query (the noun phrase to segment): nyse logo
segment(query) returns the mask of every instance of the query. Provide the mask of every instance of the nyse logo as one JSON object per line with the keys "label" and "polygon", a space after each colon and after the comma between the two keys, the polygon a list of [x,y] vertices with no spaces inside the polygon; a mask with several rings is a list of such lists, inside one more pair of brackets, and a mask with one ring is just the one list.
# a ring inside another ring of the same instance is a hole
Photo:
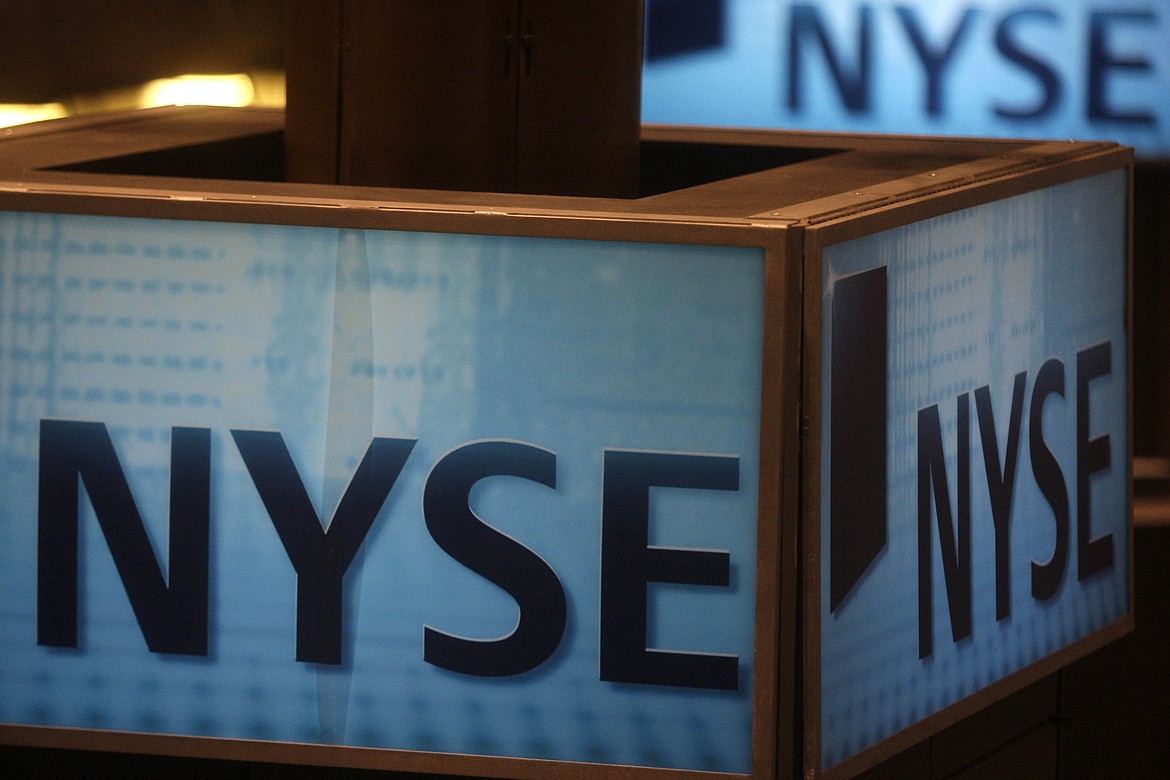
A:
{"label": "nyse logo", "polygon": [[[39,645],[72,648],[78,645],[79,492],[83,484],[148,647],[152,652],[206,656],[209,650],[209,574],[212,474],[210,429],[174,427],[171,444],[168,577],[164,576],[106,426],[99,422],[44,419],[40,425],[38,504],[37,641]],[[727,551],[676,548],[649,544],[652,489],[739,491],[738,456],[607,449],[602,454],[599,626],[599,680],[720,690],[739,689],[738,656],[647,648],[651,583],[728,587],[732,561]],[[511,476],[557,489],[557,454],[533,444],[503,439],[467,442],[442,456],[431,468],[422,487],[422,519],[433,541],[452,559],[505,590],[519,606],[520,618],[512,633],[492,639],[468,639],[423,626],[423,661],[450,671],[483,678],[516,675],[541,667],[561,645],[568,624],[565,586],[551,566],[530,549],[482,521],[470,506],[475,483],[494,476]],[[416,439],[374,437],[328,523],[322,523],[280,432],[232,429],[231,436],[296,574],[296,661],[340,665],[343,657],[343,592],[345,576],[386,502],[394,503],[398,478],[415,448]]]}
{"label": "nyse logo", "polygon": [[[1009,8],[1001,16],[988,4],[953,4],[963,10],[943,33],[929,29],[923,7],[934,3],[896,4],[889,22],[904,34],[887,40],[879,32],[883,10],[873,3],[854,3],[856,36],[851,38],[829,22],[828,3],[792,3],[786,46],[788,57],[787,107],[796,113],[811,102],[805,98],[807,72],[823,62],[842,105],[851,114],[871,114],[878,67],[892,54],[882,46],[904,46],[921,69],[923,84],[922,106],[927,117],[936,118],[946,114],[948,73],[973,50],[992,62],[999,59],[1033,83],[1038,100],[1024,106],[996,102],[987,109],[998,120],[1039,119],[1057,114],[1068,93],[1080,88],[1084,114],[1090,121],[1153,127],[1158,121],[1152,104],[1132,107],[1115,103],[1113,81],[1154,75],[1156,59],[1151,51],[1131,52],[1118,42],[1128,35],[1140,41],[1141,33],[1157,26],[1157,14],[1147,8],[1108,10],[1088,9],[1087,18],[1076,24],[1058,9],[1024,5]],[[1067,48],[1083,57],[1083,84],[1078,75],[1061,74],[1063,63],[1037,46],[1034,39],[1045,34],[1083,27],[1087,30],[1083,40],[1066,40]],[[987,22],[994,13],[994,26]],[[990,40],[975,41],[980,35]]]}
{"label": "nyse logo", "polygon": [[[1112,374],[1112,341],[1081,346],[1071,367],[1058,357],[1050,357],[1033,371],[1019,371],[1009,387],[977,386],[956,395],[954,441],[945,441],[939,403],[929,405],[917,411],[917,507],[919,658],[927,658],[934,650],[932,563],[936,538],[940,553],[952,639],[956,642],[972,635],[972,482],[971,443],[978,430],[994,535],[996,620],[1004,620],[1011,615],[1011,529],[1013,522],[1052,524],[1055,538],[1054,549],[1018,551],[1032,557],[1029,585],[1032,598],[1040,603],[1054,598],[1066,576],[1074,534],[1078,582],[1114,567],[1113,534],[1093,535],[1091,492],[1093,476],[1110,468],[1110,433],[1095,433],[1089,410],[1093,383]],[[884,266],[835,281],[831,328],[830,395],[830,612],[837,612],[887,543],[887,362],[888,348],[887,273]],[[1074,418],[1055,422],[1075,427],[1075,473],[1068,476],[1049,443],[1054,437],[1044,424],[1045,403],[1054,396],[1073,400]],[[1012,517],[1025,420],[1031,473],[1049,511],[1045,516]],[[1012,398],[1007,420],[995,419],[991,397],[1001,392]],[[945,469],[948,450],[957,456],[956,482],[952,485]]]}

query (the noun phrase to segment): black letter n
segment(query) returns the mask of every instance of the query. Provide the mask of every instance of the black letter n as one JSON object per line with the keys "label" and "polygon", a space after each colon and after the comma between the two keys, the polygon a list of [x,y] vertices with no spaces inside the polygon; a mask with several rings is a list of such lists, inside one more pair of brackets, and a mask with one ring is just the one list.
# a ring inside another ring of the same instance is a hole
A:
{"label": "black letter n", "polygon": [[856,63],[851,71],[844,66],[825,26],[818,6],[808,3],[801,3],[793,5],[788,40],[788,108],[793,111],[800,111],[803,105],[801,67],[803,53],[808,45],[815,45],[823,54],[830,74],[846,109],[853,114],[868,112],[870,106],[869,92],[873,33],[873,10],[865,4],[859,10],[859,27],[856,47],[857,53]]}
{"label": "black letter n", "polygon": [[934,511],[936,515],[953,640],[957,642],[972,634],[971,526],[969,396],[964,392],[957,399],[957,442],[958,448],[957,525],[953,523],[942,436],[942,428],[937,405],[920,409],[918,415],[918,510],[919,556],[918,569],[919,591],[919,656],[924,659],[933,652],[933,594],[931,534],[932,503],[931,494],[935,496]]}
{"label": "black letter n", "polygon": [[169,551],[169,582],[165,579],[104,423],[42,419],[40,426],[38,536],[38,645],[77,647],[78,535],[79,483],[83,483],[150,652],[206,655],[208,639],[208,552],[210,457],[210,431],[204,428],[172,428]]}

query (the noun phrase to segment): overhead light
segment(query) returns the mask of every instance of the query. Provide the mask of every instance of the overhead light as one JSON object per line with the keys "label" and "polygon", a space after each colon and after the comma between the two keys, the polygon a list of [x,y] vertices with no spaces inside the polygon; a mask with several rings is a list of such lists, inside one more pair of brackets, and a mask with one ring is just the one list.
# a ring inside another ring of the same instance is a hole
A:
{"label": "overhead light", "polygon": [[176,105],[246,106],[252,103],[255,93],[252,79],[244,74],[225,75],[187,75],[148,82],[141,91],[138,105],[142,108]]}
{"label": "overhead light", "polygon": [[60,118],[67,116],[68,112],[63,104],[59,103],[29,104],[10,104],[0,103],[0,127],[5,127],[39,121]]}

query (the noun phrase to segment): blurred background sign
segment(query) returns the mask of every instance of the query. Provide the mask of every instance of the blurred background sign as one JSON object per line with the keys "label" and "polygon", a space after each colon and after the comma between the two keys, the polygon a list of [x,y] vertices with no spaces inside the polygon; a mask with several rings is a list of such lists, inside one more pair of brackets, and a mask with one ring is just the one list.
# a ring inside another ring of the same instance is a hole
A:
{"label": "blurred background sign", "polygon": [[1109,139],[1135,146],[1143,159],[1170,158],[1170,3],[1166,0],[1071,0],[1057,4],[1018,0],[841,0],[834,2],[793,2],[789,0],[647,0],[648,45],[643,90],[643,122],[658,123],[940,135]]}

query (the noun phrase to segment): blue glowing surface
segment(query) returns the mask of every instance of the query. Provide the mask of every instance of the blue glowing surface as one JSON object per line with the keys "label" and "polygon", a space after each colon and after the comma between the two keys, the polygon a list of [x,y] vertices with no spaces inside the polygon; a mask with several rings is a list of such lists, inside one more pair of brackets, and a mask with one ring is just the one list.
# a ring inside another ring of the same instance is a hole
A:
{"label": "blue glowing surface", "polygon": [[[1116,621],[1128,613],[1128,421],[1126,310],[1126,171],[1119,170],[957,212],[827,247],[823,253],[825,334],[831,329],[835,281],[883,266],[888,274],[887,541],[835,610],[830,610],[831,555],[821,557],[822,765],[827,768]],[[937,485],[932,483],[929,513],[932,648],[921,658],[920,567],[921,410],[938,409],[952,518],[958,514],[959,407],[965,401],[970,420],[971,633],[954,640],[937,515]],[[997,618],[995,534],[976,398],[977,388],[988,387],[1000,465],[1005,462],[1014,385],[1020,372],[1026,372],[1010,520],[1008,614]],[[1105,464],[1090,469],[1086,486],[1078,483],[1078,460],[1090,447],[1078,445],[1078,354],[1109,354],[1109,371],[1088,372],[1085,440],[1107,439]],[[1034,467],[1046,446],[1056,458],[1069,508],[1067,550],[1059,556],[1054,505],[1039,486]],[[827,372],[823,381],[822,550],[830,549],[830,386]],[[1086,541],[1112,545],[1101,568],[1082,578],[1078,497],[1088,489],[1090,519]],[[1064,366],[1063,392],[1040,396],[1039,438],[1030,427],[1040,366],[1055,360]],[[1057,561],[1060,579],[1054,594],[1036,598],[1033,569]],[[824,365],[831,363],[830,339],[825,340]]]}
{"label": "blue glowing surface", "polygon": [[[763,270],[763,250],[7,213],[0,220],[0,722],[745,772],[750,768]],[[105,422],[165,574],[171,426],[211,429],[210,652],[206,658],[149,653],[89,501],[81,499],[79,648],[37,646],[38,421],[47,417]],[[738,657],[739,690],[722,691],[602,682],[597,671],[602,453],[607,448],[726,454],[739,458],[738,491],[653,489],[650,545],[726,550],[732,563],[729,587],[650,586],[648,646]],[[527,674],[490,679],[452,673],[423,662],[424,625],[473,639],[506,636],[517,623],[516,601],[448,556],[430,538],[421,514],[422,485],[435,461],[454,447],[483,438],[528,442],[557,454],[556,489],[506,476],[482,481],[471,495],[478,516],[544,558],[562,580],[568,604],[567,630],[552,658]],[[344,655],[340,667],[294,660],[296,575],[228,431],[236,428],[280,431],[318,512],[329,515],[373,436],[416,438],[418,443],[344,580]]]}
{"label": "blue glowing surface", "polygon": [[643,84],[643,122],[806,130],[1117,141],[1137,148],[1139,156],[1165,159],[1170,155],[1170,0],[1071,0],[1043,5],[1016,0],[849,0],[829,2],[797,2],[793,0],[719,0],[718,4],[652,0],[648,4],[650,37]]}

